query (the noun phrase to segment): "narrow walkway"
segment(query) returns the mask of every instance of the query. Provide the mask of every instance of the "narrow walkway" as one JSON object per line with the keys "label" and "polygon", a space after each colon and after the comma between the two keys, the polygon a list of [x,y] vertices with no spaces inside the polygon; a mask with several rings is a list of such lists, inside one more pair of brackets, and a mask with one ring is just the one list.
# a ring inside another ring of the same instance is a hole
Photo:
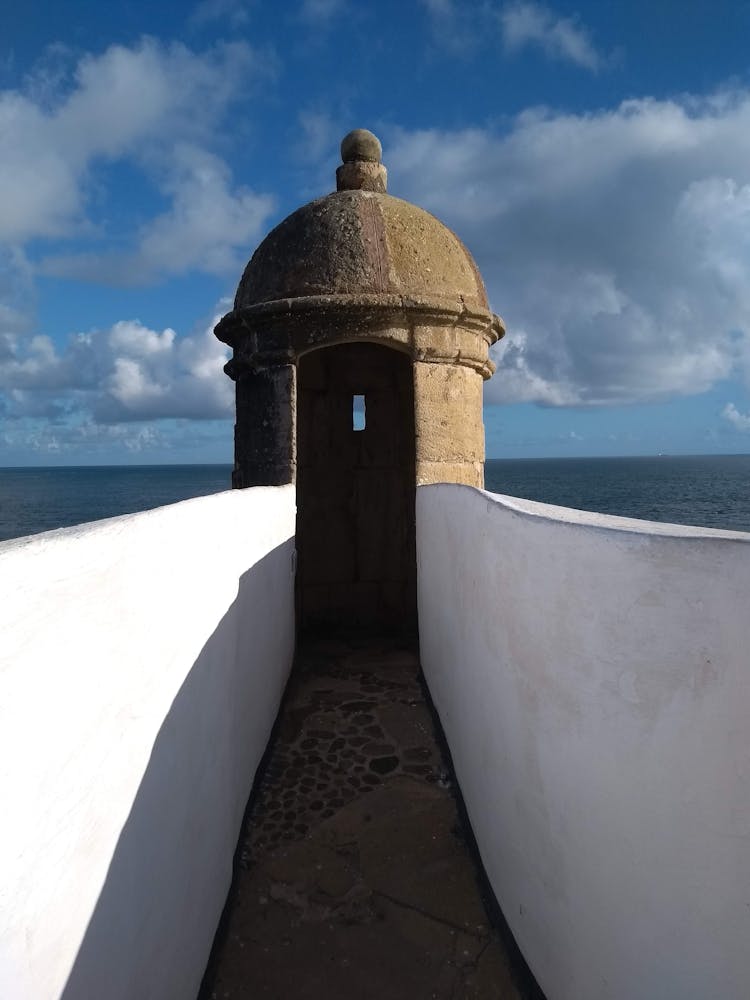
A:
{"label": "narrow walkway", "polygon": [[241,840],[241,854],[227,919],[209,970],[204,997],[277,1000],[443,1000],[519,1000],[524,995],[514,986],[506,953],[482,906],[473,862],[463,840],[453,795],[418,679],[419,662],[414,654],[389,644],[323,641],[307,645],[299,654],[268,763]]}

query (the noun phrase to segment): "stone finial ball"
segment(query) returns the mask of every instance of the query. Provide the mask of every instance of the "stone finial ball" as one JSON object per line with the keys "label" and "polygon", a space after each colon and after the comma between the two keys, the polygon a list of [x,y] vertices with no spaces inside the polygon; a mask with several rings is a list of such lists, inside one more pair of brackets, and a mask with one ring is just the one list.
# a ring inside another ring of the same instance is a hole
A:
{"label": "stone finial ball", "polygon": [[381,163],[382,153],[382,147],[378,138],[370,131],[363,129],[355,129],[347,134],[341,142],[341,156],[344,163],[360,160],[377,163]]}

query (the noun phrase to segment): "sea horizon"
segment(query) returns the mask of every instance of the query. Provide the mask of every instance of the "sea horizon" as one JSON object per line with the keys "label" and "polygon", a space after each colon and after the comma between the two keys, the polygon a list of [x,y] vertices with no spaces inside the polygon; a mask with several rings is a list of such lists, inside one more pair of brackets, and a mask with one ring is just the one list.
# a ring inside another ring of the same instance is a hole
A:
{"label": "sea horizon", "polygon": [[[672,452],[634,453],[612,455],[608,454],[517,456],[486,456],[485,462],[507,461],[512,462],[557,461],[602,460],[606,459],[695,458],[750,457],[750,451],[746,452],[729,451],[725,452]],[[222,467],[233,467],[233,461],[229,460],[224,462],[167,462],[69,463],[10,465],[0,465],[0,471],[17,471],[29,469],[72,469],[117,468]]]}
{"label": "sea horizon", "polygon": [[[485,489],[492,492],[573,509],[659,522],[750,532],[750,453],[664,454],[647,455],[487,458],[485,462]],[[232,463],[146,463],[87,465],[34,465],[0,467],[0,541],[133,513],[231,489]]]}

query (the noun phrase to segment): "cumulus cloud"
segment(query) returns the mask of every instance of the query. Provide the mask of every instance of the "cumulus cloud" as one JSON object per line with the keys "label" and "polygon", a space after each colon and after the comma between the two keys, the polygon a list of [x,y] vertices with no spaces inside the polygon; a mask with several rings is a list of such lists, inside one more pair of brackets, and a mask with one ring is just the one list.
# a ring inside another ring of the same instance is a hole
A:
{"label": "cumulus cloud", "polygon": [[137,454],[158,451],[170,450],[176,442],[182,443],[179,427],[170,427],[168,434],[153,425],[140,425],[136,423],[118,424],[99,424],[90,419],[74,420],[51,419],[37,420],[32,413],[9,424],[0,438],[0,448],[6,453],[16,454],[28,458],[29,454],[34,452],[46,459],[57,461],[65,455],[99,454],[111,460],[113,455],[124,449],[124,454]]}
{"label": "cumulus cloud", "polygon": [[184,145],[174,148],[168,173],[160,187],[170,200],[170,208],[144,224],[135,238],[136,248],[128,253],[82,253],[51,256],[40,262],[40,272],[50,275],[79,278],[123,285],[139,284],[162,277],[195,270],[218,275],[236,272],[247,255],[247,248],[257,241],[276,202],[270,195],[259,195],[244,187],[232,188],[230,171],[221,159],[199,148]]}
{"label": "cumulus cloud", "polygon": [[[97,394],[93,408],[94,416],[101,422],[168,418],[213,419],[231,417],[233,404],[232,384],[221,368],[228,358],[228,350],[213,337],[213,325],[191,337],[177,338],[174,331],[147,331],[138,323],[117,323],[109,333],[107,345],[111,361],[111,367],[101,392]],[[151,341],[144,350],[143,340]]]}
{"label": "cumulus cloud", "polygon": [[[139,281],[162,272],[189,269],[204,260],[209,271],[218,271],[232,258],[233,235],[226,246],[220,241],[238,226],[252,236],[271,201],[244,188],[233,189],[226,165],[208,148],[227,109],[247,81],[273,70],[273,60],[259,55],[244,42],[221,44],[199,54],[180,44],[164,45],[149,38],[132,47],[113,45],[100,55],[84,55],[67,75],[57,71],[51,87],[48,73],[42,73],[43,87],[35,77],[23,91],[0,91],[0,127],[4,152],[0,165],[4,209],[0,216],[0,241],[17,246],[35,238],[56,239],[97,233],[88,214],[92,190],[98,190],[97,166],[126,160],[155,180],[172,207],[142,228],[131,265]],[[69,266],[71,273],[86,266],[74,257]],[[195,240],[192,255],[182,241]],[[56,273],[64,273],[65,264],[51,265]],[[206,231],[209,225],[218,225],[210,239]],[[213,214],[205,217],[209,203]]]}
{"label": "cumulus cloud", "polygon": [[[232,416],[232,386],[222,370],[228,352],[205,327],[186,336],[169,329],[157,331],[136,320],[116,323],[108,329],[79,332],[58,343],[39,329],[35,316],[34,278],[39,273],[119,284],[145,283],[193,271],[217,275],[236,273],[273,209],[273,198],[236,183],[221,155],[222,129],[235,99],[247,100],[248,86],[275,72],[275,60],[242,42],[218,44],[200,52],[146,38],[132,46],[112,45],[102,53],[77,56],[60,45],[49,50],[16,90],[0,90],[0,125],[4,154],[0,164],[3,206],[0,216],[0,406],[4,446],[22,455],[27,448],[51,454],[72,446],[106,450],[109,443],[133,450],[167,446],[166,436],[145,421],[199,421],[205,429]],[[146,203],[159,206],[145,219],[110,201],[108,186],[125,175],[148,189]]]}
{"label": "cumulus cloud", "polygon": [[557,15],[549,8],[538,3],[521,1],[505,5],[499,13],[503,42],[507,51],[515,52],[527,47],[537,46],[550,58],[566,61],[595,72],[601,67],[603,60],[593,43],[587,29],[575,20]]}
{"label": "cumulus cloud", "polygon": [[750,432],[750,415],[741,413],[732,402],[727,402],[720,415],[731,424],[734,429],[746,433]]}
{"label": "cumulus cloud", "polygon": [[212,334],[218,313],[210,325],[182,338],[169,328],[157,332],[136,320],[116,322],[109,330],[78,333],[71,337],[60,352],[47,336],[29,337],[6,335],[0,359],[0,386],[7,420],[44,416],[54,418],[75,412],[97,425],[137,421],[184,418],[194,420],[226,419],[232,415],[232,385],[222,369],[229,352]]}
{"label": "cumulus cloud", "polygon": [[425,206],[456,229],[477,258],[496,309],[504,316],[510,333],[496,349],[500,372],[488,385],[487,399],[498,402],[527,400],[555,406],[631,403],[702,392],[728,376],[750,377],[750,92],[739,91],[705,100],[631,100],[612,110],[571,116],[537,109],[520,115],[504,132],[487,130],[396,132],[386,151],[392,191]]}

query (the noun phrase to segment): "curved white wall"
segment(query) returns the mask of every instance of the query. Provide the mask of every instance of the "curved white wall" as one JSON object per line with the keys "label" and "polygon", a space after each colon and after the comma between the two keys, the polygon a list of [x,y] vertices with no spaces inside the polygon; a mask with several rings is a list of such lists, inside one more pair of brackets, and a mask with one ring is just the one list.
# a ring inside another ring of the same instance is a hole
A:
{"label": "curved white wall", "polygon": [[273,723],[292,661],[294,638],[293,569],[294,487],[236,491],[0,545],[0,995],[13,1000],[147,1000],[189,1000],[196,995],[231,878],[231,865],[244,807]]}
{"label": "curved white wall", "polygon": [[517,941],[549,1000],[747,1000],[750,990],[750,535],[664,525],[584,513],[484,493],[465,486],[420,487],[417,498],[420,645],[424,671],[444,728],[486,870]]}

